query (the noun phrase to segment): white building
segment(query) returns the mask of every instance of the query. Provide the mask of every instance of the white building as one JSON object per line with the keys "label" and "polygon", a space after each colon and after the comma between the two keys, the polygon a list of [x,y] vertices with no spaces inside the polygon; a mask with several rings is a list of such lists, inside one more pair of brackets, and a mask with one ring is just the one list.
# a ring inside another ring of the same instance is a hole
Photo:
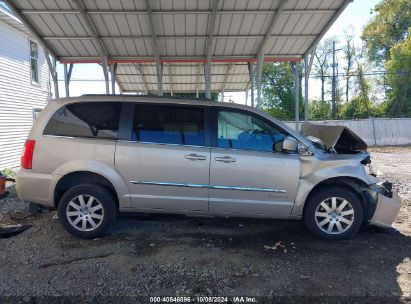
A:
{"label": "white building", "polygon": [[46,104],[50,95],[50,87],[49,70],[45,56],[38,42],[34,39],[17,18],[16,19],[0,1],[0,170],[9,167],[14,168],[19,166],[21,153],[25,140],[36,116]]}

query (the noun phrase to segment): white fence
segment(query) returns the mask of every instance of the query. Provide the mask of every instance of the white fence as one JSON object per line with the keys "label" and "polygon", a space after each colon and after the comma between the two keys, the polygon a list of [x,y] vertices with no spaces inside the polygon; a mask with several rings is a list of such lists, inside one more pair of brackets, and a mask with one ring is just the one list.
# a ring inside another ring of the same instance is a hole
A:
{"label": "white fence", "polygon": [[[346,120],[311,121],[313,122],[311,123],[327,125],[344,125],[353,131],[358,135],[370,146],[402,145],[411,145],[411,118],[368,118],[370,119]],[[290,127],[294,129],[295,127],[295,122],[284,122]]]}

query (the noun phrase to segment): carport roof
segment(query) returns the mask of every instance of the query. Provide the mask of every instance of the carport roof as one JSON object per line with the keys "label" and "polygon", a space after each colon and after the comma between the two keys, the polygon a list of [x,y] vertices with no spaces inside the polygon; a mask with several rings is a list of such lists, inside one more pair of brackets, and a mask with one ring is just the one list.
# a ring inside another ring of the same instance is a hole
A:
{"label": "carport roof", "polygon": [[5,0],[42,42],[45,47],[62,63],[99,63],[106,58],[109,63],[119,63],[117,80],[123,91],[151,92],[156,90],[156,62],[163,63],[164,91],[191,92],[204,90],[203,64],[211,57],[212,91],[241,91],[247,88],[249,81],[247,63],[256,61],[259,54],[264,56],[264,61],[299,61],[315,45],[351,0],[197,0],[17,0]]}

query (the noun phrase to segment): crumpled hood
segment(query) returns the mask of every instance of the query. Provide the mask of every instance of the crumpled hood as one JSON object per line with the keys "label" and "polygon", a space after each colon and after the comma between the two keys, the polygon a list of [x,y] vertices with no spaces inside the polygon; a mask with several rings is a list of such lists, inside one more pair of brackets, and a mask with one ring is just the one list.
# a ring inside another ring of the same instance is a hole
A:
{"label": "crumpled hood", "polygon": [[367,144],[356,134],[348,128],[344,126],[330,125],[322,125],[310,123],[303,123],[301,127],[300,133],[306,136],[309,136],[317,138],[325,145],[326,149],[335,149],[336,153],[347,154],[354,154],[364,152],[367,150]]}
{"label": "crumpled hood", "polygon": [[368,157],[369,157],[369,153],[367,152],[361,152],[354,154],[337,154],[329,153],[321,152],[323,153],[318,153],[316,154],[319,159],[323,161],[338,161],[357,164],[359,163]]}

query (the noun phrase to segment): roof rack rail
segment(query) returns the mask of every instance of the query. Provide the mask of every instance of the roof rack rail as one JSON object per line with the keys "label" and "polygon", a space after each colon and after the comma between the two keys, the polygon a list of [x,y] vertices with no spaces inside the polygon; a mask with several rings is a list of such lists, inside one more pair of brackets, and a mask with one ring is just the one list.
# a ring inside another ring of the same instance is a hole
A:
{"label": "roof rack rail", "polygon": [[118,96],[143,98],[162,98],[173,99],[177,99],[182,100],[180,99],[194,100],[215,102],[215,100],[204,98],[187,97],[181,96],[168,96],[148,95],[139,95],[121,94],[83,94],[82,97],[93,96]]}

